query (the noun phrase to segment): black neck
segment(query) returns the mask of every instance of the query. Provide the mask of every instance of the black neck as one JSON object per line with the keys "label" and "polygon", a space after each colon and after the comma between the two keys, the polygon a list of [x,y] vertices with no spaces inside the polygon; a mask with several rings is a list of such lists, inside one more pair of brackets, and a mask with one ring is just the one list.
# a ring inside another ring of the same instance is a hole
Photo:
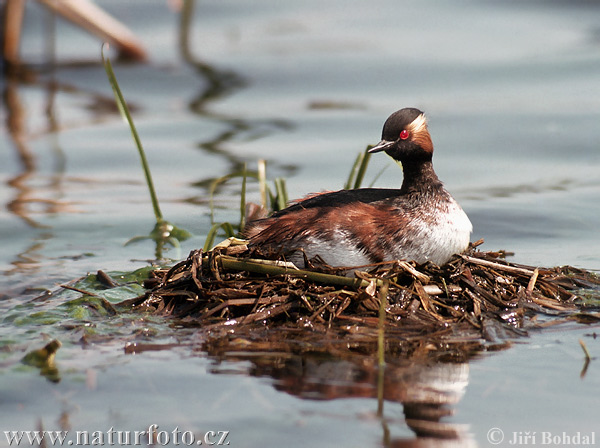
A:
{"label": "black neck", "polygon": [[434,170],[431,160],[419,161],[402,162],[404,174],[403,183],[401,189],[404,193],[415,192],[427,192],[443,188],[442,185]]}

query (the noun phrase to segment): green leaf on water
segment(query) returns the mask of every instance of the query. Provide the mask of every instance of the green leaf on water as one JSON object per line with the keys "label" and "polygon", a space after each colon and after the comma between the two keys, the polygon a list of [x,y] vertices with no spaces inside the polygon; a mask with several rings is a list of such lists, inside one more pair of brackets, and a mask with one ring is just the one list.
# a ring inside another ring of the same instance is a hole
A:
{"label": "green leaf on water", "polygon": [[53,382],[60,382],[60,374],[55,364],[55,354],[62,345],[60,341],[56,339],[54,339],[43,347],[43,348],[34,350],[26,354],[21,361],[23,364],[35,367],[39,369],[42,376]]}

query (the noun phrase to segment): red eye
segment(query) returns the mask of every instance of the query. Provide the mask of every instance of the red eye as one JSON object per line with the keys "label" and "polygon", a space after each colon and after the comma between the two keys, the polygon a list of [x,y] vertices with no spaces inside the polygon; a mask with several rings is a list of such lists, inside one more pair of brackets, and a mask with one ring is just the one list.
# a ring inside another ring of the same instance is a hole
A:
{"label": "red eye", "polygon": [[400,133],[399,137],[401,140],[405,140],[409,138],[409,132],[406,130],[402,130]]}

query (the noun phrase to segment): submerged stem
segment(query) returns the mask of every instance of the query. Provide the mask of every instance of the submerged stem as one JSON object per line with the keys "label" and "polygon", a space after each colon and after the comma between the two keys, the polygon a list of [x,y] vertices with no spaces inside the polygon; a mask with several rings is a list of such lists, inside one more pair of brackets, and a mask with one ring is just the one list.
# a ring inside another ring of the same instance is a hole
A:
{"label": "submerged stem", "polygon": [[386,314],[387,298],[389,286],[389,279],[383,279],[381,285],[379,289],[379,298],[380,304],[379,311],[378,334],[378,363],[381,370],[385,366],[385,322]]}
{"label": "submerged stem", "polygon": [[387,298],[389,287],[389,279],[383,279],[379,291],[379,297],[380,305],[379,310],[378,333],[378,380],[377,384],[378,404],[378,410],[377,414],[381,419],[383,417],[384,389],[385,357],[385,322],[386,314]]}

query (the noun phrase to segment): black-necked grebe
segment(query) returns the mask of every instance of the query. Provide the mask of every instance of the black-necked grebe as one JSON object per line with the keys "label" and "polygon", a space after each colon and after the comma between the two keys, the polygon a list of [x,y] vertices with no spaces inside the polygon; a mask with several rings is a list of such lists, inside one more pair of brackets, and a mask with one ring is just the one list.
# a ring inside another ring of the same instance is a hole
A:
{"label": "black-necked grebe", "polygon": [[249,223],[245,231],[251,247],[264,251],[288,254],[288,259],[301,264],[305,254],[308,259],[318,255],[330,266],[360,266],[389,260],[412,260],[420,264],[430,261],[442,266],[455,254],[465,251],[468,246],[472,225],[466,214],[445,188],[434,171],[432,163],[433,146],[425,115],[416,108],[406,108],[393,113],[384,124],[381,142],[371,149],[372,153],[383,151],[403,165],[404,177],[401,189],[382,189],[370,188],[323,193],[310,196],[266,218]]}

